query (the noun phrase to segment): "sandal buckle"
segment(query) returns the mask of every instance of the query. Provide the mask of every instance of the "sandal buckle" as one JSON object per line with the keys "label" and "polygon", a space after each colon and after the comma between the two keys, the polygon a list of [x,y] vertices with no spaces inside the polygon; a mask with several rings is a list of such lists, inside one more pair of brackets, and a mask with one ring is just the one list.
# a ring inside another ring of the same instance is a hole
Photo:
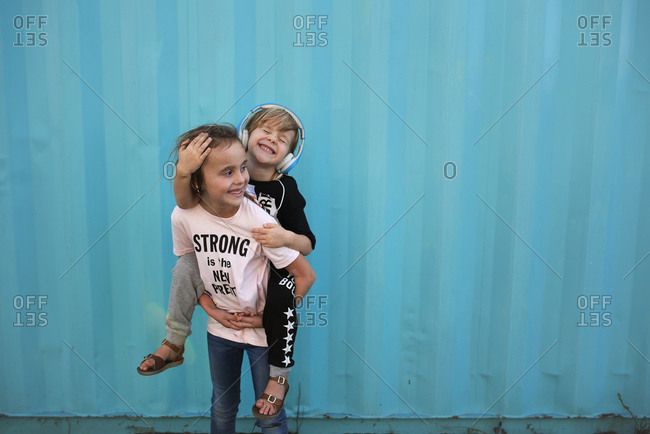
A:
{"label": "sandal buckle", "polygon": [[278,376],[276,381],[277,381],[278,384],[282,385],[286,384],[286,377],[280,376]]}
{"label": "sandal buckle", "polygon": [[[272,404],[275,404],[277,400],[277,397],[273,396],[274,395],[269,395],[267,399],[268,402]],[[271,400],[272,399],[274,400]]]}

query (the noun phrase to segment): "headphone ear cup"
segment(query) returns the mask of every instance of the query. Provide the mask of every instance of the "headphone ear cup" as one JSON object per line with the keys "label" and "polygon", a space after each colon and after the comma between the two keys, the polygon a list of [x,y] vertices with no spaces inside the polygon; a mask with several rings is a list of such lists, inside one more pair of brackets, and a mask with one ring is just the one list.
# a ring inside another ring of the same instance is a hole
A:
{"label": "headphone ear cup", "polygon": [[249,132],[247,129],[243,129],[240,133],[239,138],[243,145],[245,150],[247,151],[248,146]]}
{"label": "headphone ear cup", "polygon": [[280,173],[284,173],[292,164],[294,160],[294,155],[290,152],[276,167],[277,171]]}

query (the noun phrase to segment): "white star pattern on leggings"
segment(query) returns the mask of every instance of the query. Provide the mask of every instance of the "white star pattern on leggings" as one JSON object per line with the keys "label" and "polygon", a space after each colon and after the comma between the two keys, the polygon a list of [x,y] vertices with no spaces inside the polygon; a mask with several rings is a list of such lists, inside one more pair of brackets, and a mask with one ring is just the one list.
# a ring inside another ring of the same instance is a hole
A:
{"label": "white star pattern on leggings", "polygon": [[287,342],[283,349],[285,356],[283,363],[286,367],[290,365],[291,361],[289,355],[291,353],[292,345],[289,344],[293,341],[293,334],[289,332],[294,329],[295,322],[289,321],[290,318],[294,317],[294,312],[289,306],[286,312],[284,312],[287,318],[287,324],[283,326],[287,329],[287,336],[283,339]]}
{"label": "white star pattern on leggings", "polygon": [[293,338],[292,334],[289,333],[284,339],[287,341],[285,346],[283,350],[285,354],[285,359],[284,357],[283,363],[286,367],[290,365],[291,361],[288,355],[287,355],[291,350],[292,345],[290,345],[290,341],[291,342]]}

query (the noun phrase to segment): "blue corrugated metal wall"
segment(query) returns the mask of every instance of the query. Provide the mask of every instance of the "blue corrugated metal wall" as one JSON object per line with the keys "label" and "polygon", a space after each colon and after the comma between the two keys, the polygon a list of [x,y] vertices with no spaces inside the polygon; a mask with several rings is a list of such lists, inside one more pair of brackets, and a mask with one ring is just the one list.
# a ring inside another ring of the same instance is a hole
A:
{"label": "blue corrugated metal wall", "polygon": [[[162,170],[176,136],[194,125],[215,120],[237,123],[250,107],[269,100],[285,104],[300,114],[307,132],[304,156],[294,173],[308,202],[307,213],[319,242],[309,259],[319,276],[309,306],[304,306],[289,408],[295,412],[300,383],[302,414],[344,413],[359,416],[584,415],[623,412],[616,393],[639,415],[650,415],[650,292],[650,227],[650,131],[650,3],[643,1],[468,1],[176,2],[166,1],[59,1],[3,2],[0,8],[0,72],[1,334],[2,339],[0,413],[19,415],[198,414],[209,408],[210,390],[205,339],[205,314],[198,314],[183,367],[149,379],[136,375],[135,366],[164,337],[164,317],[173,262],[169,216],[175,202]],[[243,403],[253,400],[247,386]]]}

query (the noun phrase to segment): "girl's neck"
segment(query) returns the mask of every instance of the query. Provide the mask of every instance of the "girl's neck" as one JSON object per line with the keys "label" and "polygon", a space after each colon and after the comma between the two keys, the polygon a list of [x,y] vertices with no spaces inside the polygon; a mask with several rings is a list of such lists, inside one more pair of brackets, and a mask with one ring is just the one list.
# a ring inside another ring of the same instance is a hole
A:
{"label": "girl's neck", "polygon": [[262,165],[256,164],[250,159],[248,163],[248,170],[251,180],[263,182],[266,181],[271,181],[277,177],[277,170],[273,167],[267,167]]}
{"label": "girl's neck", "polygon": [[221,218],[230,218],[234,216],[238,211],[240,206],[234,206],[227,204],[221,204],[211,201],[201,200],[199,203],[202,208],[208,213]]}

